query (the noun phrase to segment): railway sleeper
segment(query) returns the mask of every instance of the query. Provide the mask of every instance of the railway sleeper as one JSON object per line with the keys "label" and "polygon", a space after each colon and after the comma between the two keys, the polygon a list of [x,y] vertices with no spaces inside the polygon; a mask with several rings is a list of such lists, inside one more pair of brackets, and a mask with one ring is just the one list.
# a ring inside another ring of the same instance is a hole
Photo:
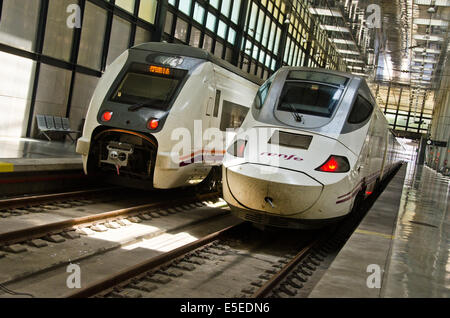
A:
{"label": "railway sleeper", "polygon": [[263,281],[261,280],[258,280],[251,282],[251,285],[258,287],[262,287],[263,285]]}
{"label": "railway sleeper", "polygon": [[130,284],[126,287],[129,288],[134,289],[146,292],[151,292],[157,289],[159,287],[153,283],[151,283],[144,281],[139,281]]}
{"label": "railway sleeper", "polygon": [[108,229],[105,225],[101,224],[96,224],[92,226],[91,225],[90,229],[96,232],[104,232],[108,231]]}
{"label": "railway sleeper", "polygon": [[292,286],[286,283],[284,283],[280,286],[279,290],[284,293],[290,296],[295,296],[297,293],[297,289]]}
{"label": "railway sleeper", "polygon": [[296,279],[300,281],[301,282],[307,282],[308,279],[309,278],[301,274],[294,272],[287,277],[291,279]]}
{"label": "railway sleeper", "polygon": [[253,295],[256,291],[256,288],[254,287],[246,287],[242,289],[241,292],[247,294]]}
{"label": "railway sleeper", "polygon": [[173,280],[169,277],[164,275],[158,274],[149,274],[149,275],[143,278],[144,279],[153,283],[166,284]]}
{"label": "railway sleeper", "polygon": [[11,253],[16,254],[22,253],[28,251],[28,250],[24,245],[20,244],[11,244],[13,245],[8,245],[3,247],[2,249],[7,252]]}
{"label": "railway sleeper", "polygon": [[167,208],[167,212],[170,214],[176,214],[178,211],[177,210],[173,208],[169,208],[168,210]]}
{"label": "railway sleeper", "polygon": [[181,262],[173,265],[172,266],[178,269],[189,271],[193,271],[197,268],[195,266],[189,263],[185,262]]}
{"label": "railway sleeper", "polygon": [[48,243],[45,241],[41,239],[33,239],[35,240],[31,240],[28,242],[28,246],[29,245],[36,248],[40,248],[48,246]]}
{"label": "railway sleeper", "polygon": [[168,216],[169,214],[167,211],[163,210],[159,210],[158,213],[159,214],[162,216]]}
{"label": "railway sleeper", "polygon": [[140,216],[134,216],[126,218],[131,222],[134,223],[141,223],[142,221],[143,220],[138,217]]}
{"label": "railway sleeper", "polygon": [[54,235],[49,235],[45,237],[43,237],[43,239],[49,242],[54,243],[61,243],[66,241],[66,239],[62,236],[58,234]]}
{"label": "railway sleeper", "polygon": [[264,280],[270,280],[272,276],[268,274],[260,274],[258,277]]}
{"label": "railway sleeper", "polygon": [[139,291],[131,289],[127,289],[119,291],[114,291],[108,294],[107,293],[107,297],[112,298],[142,298],[142,293],[139,292]]}
{"label": "railway sleeper", "polygon": [[301,266],[302,266],[312,271],[315,271],[316,269],[316,267],[311,264],[307,261],[303,262]]}
{"label": "railway sleeper", "polygon": [[204,265],[206,263],[203,259],[196,257],[187,257],[184,259],[182,259],[186,262],[198,265]]}
{"label": "railway sleeper", "polygon": [[307,276],[311,276],[313,274],[312,271],[309,270],[302,267],[299,268],[294,272],[299,273],[306,275]]}
{"label": "railway sleeper", "polygon": [[299,280],[295,278],[289,278],[291,279],[287,279],[287,283],[294,287],[298,289],[303,288],[303,283]]}
{"label": "railway sleeper", "polygon": [[180,271],[175,269],[169,269],[171,268],[165,270],[161,270],[157,271],[157,273],[168,276],[173,277],[181,277],[183,274],[184,273]]}
{"label": "railway sleeper", "polygon": [[118,229],[122,227],[118,224],[118,223],[114,221],[109,221],[111,222],[105,222],[104,224],[107,228],[112,229]]}
{"label": "railway sleeper", "polygon": [[149,214],[145,213],[141,214],[138,216],[145,221],[149,221],[153,219],[152,218]]}
{"label": "railway sleeper", "polygon": [[60,234],[64,237],[68,239],[77,239],[81,237],[81,235],[74,230],[70,230],[72,231],[65,231],[62,233]]}

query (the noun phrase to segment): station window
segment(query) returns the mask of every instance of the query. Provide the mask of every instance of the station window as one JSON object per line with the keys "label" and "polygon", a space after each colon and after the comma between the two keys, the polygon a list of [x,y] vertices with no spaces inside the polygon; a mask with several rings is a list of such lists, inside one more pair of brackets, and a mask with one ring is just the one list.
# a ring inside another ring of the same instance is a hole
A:
{"label": "station window", "polygon": [[205,9],[197,3],[195,3],[194,11],[193,15],[193,19],[198,22],[198,23],[203,24],[204,17],[205,13]]}
{"label": "station window", "polygon": [[189,16],[191,12],[191,6],[192,0],[184,0],[179,2],[179,10]]}
{"label": "station window", "polygon": [[71,56],[72,43],[74,30],[67,27],[66,14],[67,7],[72,4],[72,0],[53,0],[49,2],[49,4],[44,44],[43,53],[58,59],[69,61]]}
{"label": "station window", "polygon": [[154,24],[156,15],[157,5],[157,0],[140,0],[139,15],[138,13],[139,18],[140,18],[150,23]]}
{"label": "station window", "polygon": [[135,12],[134,11],[135,4],[135,0],[116,0],[115,3],[118,6],[131,13]]}
{"label": "station window", "polygon": [[[39,1],[19,0],[3,0],[3,4],[0,28],[0,42],[21,49],[32,51],[35,46],[35,37],[37,29],[37,24],[39,12]],[[16,36],[10,36],[10,34],[14,34]]]}
{"label": "station window", "polygon": [[215,15],[210,12],[208,12],[206,24],[206,28],[214,32],[215,30],[216,23],[216,19],[217,19]]}
{"label": "station window", "polygon": [[174,36],[178,39],[184,42],[185,41],[186,41],[187,34],[188,24],[187,22],[179,18],[178,18],[176,23],[176,27]]}
{"label": "station window", "polygon": [[236,24],[238,23],[238,19],[240,10],[241,0],[234,0],[233,3],[232,13],[231,17],[231,21]]}
{"label": "station window", "polygon": [[78,57],[78,64],[97,70],[100,70],[101,66],[102,50],[103,49],[104,35],[106,28],[107,16],[107,12],[99,7],[86,1],[86,5],[81,33],[80,47]]}
{"label": "station window", "polygon": [[224,16],[229,17],[230,10],[231,0],[222,0],[221,11],[221,12]]}

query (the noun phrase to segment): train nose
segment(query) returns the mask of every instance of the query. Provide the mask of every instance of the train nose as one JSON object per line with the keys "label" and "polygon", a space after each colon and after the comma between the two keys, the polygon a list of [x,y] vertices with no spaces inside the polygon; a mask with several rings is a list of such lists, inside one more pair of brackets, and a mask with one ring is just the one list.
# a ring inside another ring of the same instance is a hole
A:
{"label": "train nose", "polygon": [[282,216],[292,216],[304,212],[314,204],[319,198],[323,189],[323,185],[310,177],[307,174],[277,167],[272,167],[248,163],[240,165],[226,168],[226,181],[229,192],[239,203],[247,208],[255,210],[262,211]]}

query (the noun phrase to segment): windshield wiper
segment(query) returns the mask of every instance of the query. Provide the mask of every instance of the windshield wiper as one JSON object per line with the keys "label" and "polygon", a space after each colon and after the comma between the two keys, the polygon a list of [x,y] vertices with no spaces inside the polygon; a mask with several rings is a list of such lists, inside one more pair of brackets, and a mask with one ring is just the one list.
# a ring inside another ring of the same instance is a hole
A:
{"label": "windshield wiper", "polygon": [[291,114],[293,115],[295,121],[300,122],[300,124],[303,120],[303,117],[296,108],[291,105],[293,104],[288,103],[287,104],[291,110]]}
{"label": "windshield wiper", "polygon": [[143,102],[139,103],[133,105],[128,108],[128,111],[136,111],[141,108],[143,107],[152,106],[151,103],[157,101],[159,102],[159,100],[154,99],[150,99]]}

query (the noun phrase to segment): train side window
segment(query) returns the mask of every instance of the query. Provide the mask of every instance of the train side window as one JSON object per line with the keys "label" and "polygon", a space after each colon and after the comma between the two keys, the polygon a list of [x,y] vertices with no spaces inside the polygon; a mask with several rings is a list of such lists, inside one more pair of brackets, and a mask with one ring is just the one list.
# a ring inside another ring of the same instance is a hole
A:
{"label": "train side window", "polygon": [[362,96],[358,95],[348,118],[348,122],[352,124],[358,124],[363,122],[367,120],[372,113],[373,109],[374,108],[372,104],[364,98]]}
{"label": "train side window", "polygon": [[218,117],[219,109],[220,104],[221,92],[220,90],[216,90],[216,95],[215,104],[214,108],[213,117]]}
{"label": "train side window", "polygon": [[264,103],[268,95],[268,92],[270,88],[273,78],[273,76],[267,80],[259,89],[255,98],[255,107],[258,109],[260,109]]}
{"label": "train side window", "polygon": [[223,102],[221,119],[220,128],[221,131],[226,131],[227,128],[236,129],[240,127],[245,118],[247,114],[249,109],[247,107],[228,101],[224,100]]}

